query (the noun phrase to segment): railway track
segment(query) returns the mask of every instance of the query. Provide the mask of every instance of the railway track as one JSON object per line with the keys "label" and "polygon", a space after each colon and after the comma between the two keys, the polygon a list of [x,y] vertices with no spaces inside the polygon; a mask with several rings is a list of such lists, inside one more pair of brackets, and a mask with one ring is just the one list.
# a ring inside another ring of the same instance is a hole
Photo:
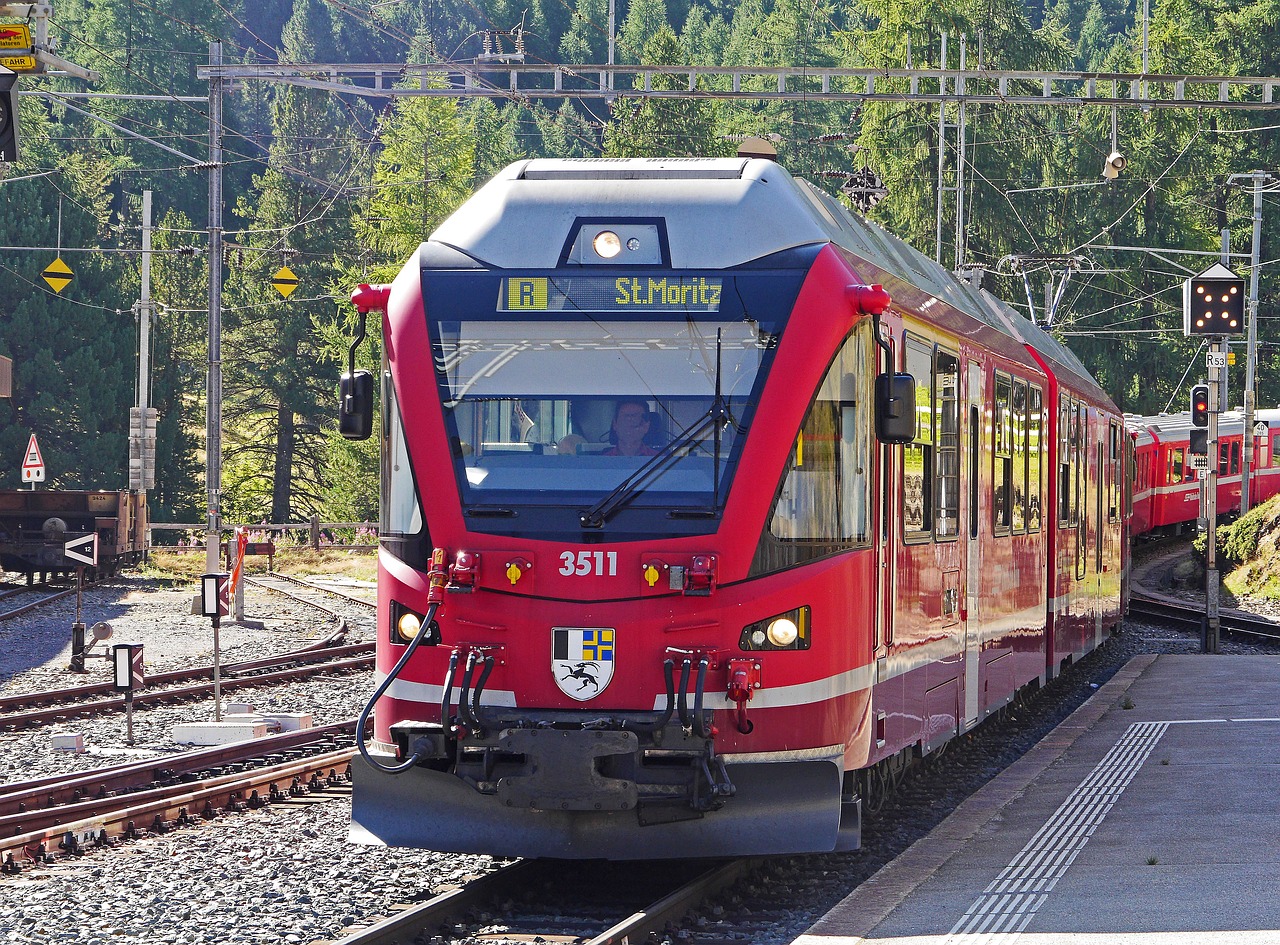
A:
{"label": "railway track", "polygon": [[[580,945],[613,945],[643,941],[680,921],[686,913],[757,868],[761,861],[740,859],[732,861],[669,861],[656,868],[654,863],[616,863],[526,860],[504,866],[486,875],[338,940],[336,945],[399,945],[428,940],[444,926],[446,941],[457,937],[493,943],[570,942]],[[466,934],[460,935],[459,923],[466,925]],[[476,922],[471,915],[491,917]]]}
{"label": "railway track", "polygon": [[[353,613],[364,619],[376,611],[376,602],[344,592],[338,589],[273,571],[265,574],[245,576],[246,582],[271,592],[283,595],[295,601],[322,611],[338,619],[351,618]],[[342,603],[344,610],[334,606],[333,598],[337,598]]]}
{"label": "railway track", "polygon": [[117,809],[132,808],[190,792],[194,786],[212,786],[217,779],[238,778],[249,772],[349,749],[354,741],[356,719],[310,729],[280,733],[256,740],[196,750],[96,769],[78,774],[48,777],[0,786],[0,859],[19,848],[2,838],[52,831],[60,825],[95,819],[107,820]]}
{"label": "railway track", "polygon": [[[1135,591],[1132,595],[1129,608],[1130,615],[1173,624],[1182,628],[1198,632],[1206,618],[1205,605],[1160,595],[1147,591],[1139,593]],[[1223,631],[1280,641],[1280,623],[1247,612],[1229,608],[1220,608],[1220,626]]]}
{"label": "railway track", "polygon": [[[77,592],[77,588],[73,587],[57,591],[16,606],[7,603],[4,610],[0,611],[0,622],[16,618],[44,606],[63,599]],[[36,591],[49,589],[48,585],[41,584],[28,588],[20,588],[7,591],[0,597],[0,601],[7,601],[13,598],[20,598],[28,595]]]}
{"label": "railway track", "polygon": [[[288,682],[319,674],[366,670],[374,665],[374,643],[317,646],[259,660],[229,664],[221,668],[221,688],[224,692]],[[0,730],[33,727],[61,722],[68,718],[123,710],[127,703],[123,694],[117,694],[111,683],[98,683],[66,689],[31,693],[0,699]],[[134,708],[202,697],[213,691],[213,667],[204,666],[154,675],[147,679],[147,688],[134,693]]]}
{"label": "railway track", "polygon": [[[278,760],[247,771],[235,771],[188,783],[183,781],[134,794],[100,797],[59,808],[56,817],[29,811],[4,821],[17,820],[16,833],[0,836],[0,872],[13,875],[28,866],[47,864],[56,858],[79,855],[89,848],[112,846],[124,839],[132,840],[213,819],[221,813],[257,809],[272,803],[323,793],[333,797],[349,795],[349,762],[356,749],[345,746],[305,757]],[[43,826],[29,827],[30,822],[44,822]]]}

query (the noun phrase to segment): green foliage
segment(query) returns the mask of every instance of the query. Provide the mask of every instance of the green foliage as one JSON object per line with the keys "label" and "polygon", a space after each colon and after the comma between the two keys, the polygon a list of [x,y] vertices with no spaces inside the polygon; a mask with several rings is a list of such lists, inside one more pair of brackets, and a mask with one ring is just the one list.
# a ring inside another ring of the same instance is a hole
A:
{"label": "green foliage", "polygon": [[[612,106],[612,119],[605,129],[604,154],[611,157],[715,156],[732,153],[730,144],[717,136],[714,107],[711,103],[698,100],[658,99],[632,99],[622,96]],[[684,56],[683,48],[671,30],[664,25],[644,48],[646,62],[680,64]],[[660,74],[651,78],[654,89],[676,89],[680,80],[676,75]]]}
{"label": "green foliage", "polygon": [[1260,540],[1264,535],[1276,532],[1280,525],[1280,497],[1275,497],[1260,505],[1252,508],[1233,523],[1219,526],[1217,532],[1219,550],[1227,562],[1237,565],[1249,562],[1257,556]]}

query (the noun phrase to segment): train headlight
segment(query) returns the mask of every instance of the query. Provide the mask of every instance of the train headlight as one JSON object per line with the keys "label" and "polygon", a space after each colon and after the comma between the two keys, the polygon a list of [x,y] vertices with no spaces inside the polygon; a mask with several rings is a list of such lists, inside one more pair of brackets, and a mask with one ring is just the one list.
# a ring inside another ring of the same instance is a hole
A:
{"label": "train headlight", "polygon": [[779,617],[769,622],[766,631],[766,635],[770,643],[779,648],[787,647],[796,641],[799,636],[799,629],[796,623],[788,617]]}
{"label": "train headlight", "polygon": [[802,606],[748,625],[743,629],[739,643],[740,649],[747,651],[774,650],[806,650],[810,648],[810,607]]}
{"label": "train headlight", "polygon": [[[410,643],[416,638],[426,620],[425,615],[397,602],[392,601],[391,613],[390,639],[392,643],[403,645]],[[433,621],[428,630],[423,642],[429,645],[434,645],[440,642],[439,625]]]}
{"label": "train headlight", "polygon": [[595,236],[592,243],[593,248],[598,256],[610,260],[621,252],[622,244],[618,234],[610,230],[603,230]]}
{"label": "train headlight", "polygon": [[664,223],[660,221],[641,222],[633,219],[586,218],[575,221],[572,238],[564,260],[566,264],[588,266],[668,266],[670,262]]}

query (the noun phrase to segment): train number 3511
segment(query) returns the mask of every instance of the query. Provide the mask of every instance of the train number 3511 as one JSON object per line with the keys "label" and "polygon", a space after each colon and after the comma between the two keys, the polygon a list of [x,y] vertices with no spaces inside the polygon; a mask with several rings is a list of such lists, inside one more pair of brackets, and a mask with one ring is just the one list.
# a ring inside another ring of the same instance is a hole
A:
{"label": "train number 3511", "polygon": [[569,551],[565,551],[560,554],[561,566],[558,573],[565,576],[617,576],[617,553],[612,551],[580,551],[576,553]]}

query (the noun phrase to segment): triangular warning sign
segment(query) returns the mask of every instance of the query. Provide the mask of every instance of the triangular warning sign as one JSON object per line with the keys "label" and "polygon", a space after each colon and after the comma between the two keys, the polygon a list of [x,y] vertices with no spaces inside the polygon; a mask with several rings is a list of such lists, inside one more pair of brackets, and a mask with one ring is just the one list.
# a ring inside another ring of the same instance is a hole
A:
{"label": "triangular warning sign", "polygon": [[42,271],[42,277],[55,293],[59,293],[72,281],[73,275],[72,271],[59,256]]}
{"label": "triangular warning sign", "polygon": [[272,276],[272,285],[287,299],[296,289],[299,281],[295,273],[287,266],[283,266]]}
{"label": "triangular warning sign", "polygon": [[32,434],[30,438],[25,457],[22,466],[26,468],[42,467],[44,464],[37,441],[36,435]]}

